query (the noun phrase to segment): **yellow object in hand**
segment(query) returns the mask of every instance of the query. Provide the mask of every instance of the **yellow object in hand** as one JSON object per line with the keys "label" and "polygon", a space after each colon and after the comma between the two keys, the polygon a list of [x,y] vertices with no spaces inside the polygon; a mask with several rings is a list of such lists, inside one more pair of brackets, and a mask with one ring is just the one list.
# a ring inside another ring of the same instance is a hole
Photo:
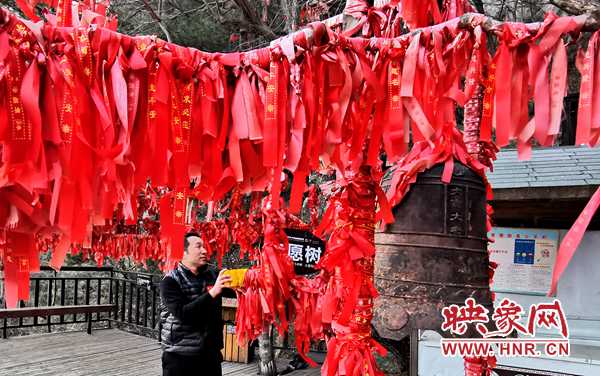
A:
{"label": "yellow object in hand", "polygon": [[243,286],[244,278],[246,273],[248,269],[228,269],[224,271],[224,275],[227,275],[231,277],[231,281],[227,284],[227,287],[232,288],[238,288]]}

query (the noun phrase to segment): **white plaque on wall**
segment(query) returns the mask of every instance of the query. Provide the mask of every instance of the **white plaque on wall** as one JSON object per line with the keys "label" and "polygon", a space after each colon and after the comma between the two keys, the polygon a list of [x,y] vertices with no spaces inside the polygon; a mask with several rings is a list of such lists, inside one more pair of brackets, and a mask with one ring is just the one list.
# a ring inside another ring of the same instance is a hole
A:
{"label": "white plaque on wall", "polygon": [[492,291],[500,292],[525,293],[546,295],[550,288],[553,267],[555,262],[558,248],[559,232],[555,230],[494,227],[488,235],[494,241],[489,243],[490,260],[498,264],[493,280]]}

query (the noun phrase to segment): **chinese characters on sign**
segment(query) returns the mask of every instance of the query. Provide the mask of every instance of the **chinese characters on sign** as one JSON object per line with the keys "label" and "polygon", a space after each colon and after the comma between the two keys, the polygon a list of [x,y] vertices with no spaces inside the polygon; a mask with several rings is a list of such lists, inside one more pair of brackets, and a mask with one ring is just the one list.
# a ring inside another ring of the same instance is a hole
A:
{"label": "chinese characters on sign", "polygon": [[498,264],[493,281],[492,290],[499,292],[524,292],[544,295],[550,290],[552,271],[556,258],[559,238],[558,231],[494,227],[488,235],[492,240],[487,247],[490,253],[490,261]]}
{"label": "chinese characters on sign", "polygon": [[[442,351],[445,356],[492,356],[496,354],[502,356],[540,356],[544,354],[548,356],[568,356],[570,352],[569,332],[565,314],[559,299],[549,303],[532,304],[527,313],[522,306],[508,298],[503,299],[497,306],[491,316],[489,310],[482,305],[475,302],[474,298],[467,298],[464,306],[451,305],[442,309],[443,322],[441,329],[453,336],[465,334],[470,324],[474,326],[481,338],[442,338]],[[553,338],[535,338],[537,328],[543,328],[557,333]],[[487,324],[493,322],[496,330],[491,331]],[[537,350],[540,345],[543,351]]]}
{"label": "chinese characters on sign", "polygon": [[325,250],[325,243],[320,239],[308,231],[292,229],[284,229],[288,237],[288,254],[294,264],[295,268],[297,274],[307,274],[312,273],[315,271],[314,267],[319,261]]}
{"label": "chinese characters on sign", "polygon": [[507,298],[503,299],[495,309],[491,317],[499,330],[490,332],[484,324],[490,322],[488,309],[481,304],[477,304],[473,298],[467,298],[464,306],[451,305],[442,309],[442,314],[444,321],[441,328],[453,334],[461,335],[465,333],[468,324],[476,324],[476,328],[479,334],[486,338],[511,336],[515,331],[517,334],[534,336],[537,327],[554,328],[559,329],[562,338],[568,338],[568,328],[564,312],[559,300],[555,300],[551,303],[540,303],[531,305],[526,323],[521,324],[525,311],[521,305]]}

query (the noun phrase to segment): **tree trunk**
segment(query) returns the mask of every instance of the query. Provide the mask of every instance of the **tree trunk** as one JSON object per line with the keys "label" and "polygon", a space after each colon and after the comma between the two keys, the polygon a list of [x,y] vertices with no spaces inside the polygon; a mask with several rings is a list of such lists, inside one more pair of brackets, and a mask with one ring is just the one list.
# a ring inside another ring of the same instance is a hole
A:
{"label": "tree trunk", "polygon": [[295,31],[298,29],[298,8],[299,8],[297,0],[290,0],[290,5],[292,24],[292,30]]}
{"label": "tree trunk", "polygon": [[259,349],[259,374],[262,376],[277,376],[277,369],[275,361],[271,335],[270,325],[266,325],[263,329],[262,335],[258,337]]}
{"label": "tree trunk", "polygon": [[297,13],[297,1],[291,0],[281,0],[280,4],[285,17],[285,27],[288,34],[293,32],[297,29],[296,25]]}
{"label": "tree trunk", "polygon": [[468,152],[478,160],[481,151],[479,142],[480,130],[481,112],[483,97],[483,88],[480,84],[476,89],[472,98],[468,100],[464,107],[463,130],[463,138]]}

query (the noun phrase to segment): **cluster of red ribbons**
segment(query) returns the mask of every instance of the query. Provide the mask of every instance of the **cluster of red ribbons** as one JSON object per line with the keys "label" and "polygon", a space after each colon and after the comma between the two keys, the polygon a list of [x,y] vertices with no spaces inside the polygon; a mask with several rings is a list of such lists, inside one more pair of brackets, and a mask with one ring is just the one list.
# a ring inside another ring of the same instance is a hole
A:
{"label": "cluster of red ribbons", "polygon": [[[274,42],[270,47],[243,53],[208,53],[167,43],[152,37],[131,37],[115,33],[114,21],[102,17],[102,6],[90,1],[89,7],[74,13],[70,1],[52,2],[58,14],[45,14],[47,22],[32,24],[0,9],[0,140],[2,147],[0,198],[0,222],[6,229],[3,256],[9,307],[27,297],[29,272],[38,269],[35,234],[63,234],[53,247],[52,265],[58,268],[71,245],[92,246],[94,225],[104,225],[118,207],[124,219],[136,218],[135,191],[150,179],[153,185],[169,186],[172,190],[160,199],[160,240],[122,236],[104,237],[94,245],[99,256],[128,253],[164,259],[167,269],[182,257],[189,197],[215,203],[236,186],[242,193],[269,190],[271,206],[264,214],[264,249],[256,255],[258,267],[248,273],[246,300],[239,323],[248,337],[255,337],[266,321],[286,328],[285,302],[297,309],[311,303],[311,309],[296,314],[300,348],[306,349],[307,339],[323,336],[323,324],[334,331],[325,371],[329,374],[350,374],[359,369],[377,375],[371,350],[381,350],[366,332],[375,291],[372,286],[372,230],[375,194],[381,209],[377,219],[390,220],[389,205],[380,188],[352,175],[365,176],[358,166],[377,168],[382,148],[389,162],[398,163],[388,197],[393,205],[399,202],[418,173],[437,163],[445,163],[444,181],[449,181],[455,158],[484,175],[484,165],[469,157],[455,124],[455,109],[473,96],[479,84],[484,86],[481,140],[489,143],[494,126],[499,147],[516,138],[521,156],[527,156],[533,139],[543,145],[551,145],[559,131],[562,101],[566,88],[566,58],[564,34],[579,32],[584,19],[549,15],[539,29],[516,23],[502,25],[499,48],[493,59],[488,55],[482,16],[472,16],[469,26],[455,17],[465,10],[463,1],[447,1],[442,12],[435,1],[403,1],[402,14],[412,28],[449,18],[446,23],[397,37],[390,30],[400,30],[400,23],[383,21],[393,9],[369,10],[359,25],[380,38],[352,38],[316,22],[307,29]],[[287,253],[279,197],[284,169],[294,174],[289,211],[300,211],[307,175],[323,166],[336,168],[341,178],[352,182],[334,200],[323,226],[334,224],[320,279],[305,282],[295,278]],[[577,63],[583,73],[577,142],[596,146],[599,138],[594,101],[598,37],[596,33]],[[239,224],[232,235],[245,251],[252,249],[261,231],[251,232],[254,219],[244,223],[238,213]],[[210,250],[220,255],[225,250],[225,225],[215,221],[206,228]],[[528,119],[529,92],[535,101],[535,119]],[[30,8],[32,20],[35,0],[19,2]],[[581,236],[573,236],[571,246],[575,249]],[[198,182],[193,190],[189,189],[190,177]],[[406,156],[411,140],[415,146]],[[594,215],[595,205],[585,214]]]}
{"label": "cluster of red ribbons", "polygon": [[[61,241],[54,247],[52,265],[58,268],[72,244],[91,246],[93,225],[103,225],[118,207],[125,218],[134,219],[134,192],[150,178],[154,186],[169,186],[173,190],[161,200],[161,235],[170,265],[180,259],[183,251],[180,239],[185,230],[185,206],[190,176],[198,180],[192,196],[205,201],[217,201],[236,185],[244,192],[269,190],[275,198],[280,194],[282,170],[286,169],[294,173],[290,211],[299,212],[308,172],[320,168],[322,161],[344,172],[350,163],[361,165],[363,144],[369,145],[367,164],[375,164],[382,144],[390,160],[399,160],[406,148],[411,127],[416,139],[430,139],[440,117],[453,117],[452,100],[435,98],[434,91],[445,91],[451,82],[458,82],[460,71],[442,69],[443,65],[458,67],[473,41],[468,32],[458,32],[457,23],[443,30],[395,39],[344,38],[319,23],[312,25],[312,36],[302,32],[268,48],[245,53],[211,54],[170,44],[152,37],[126,37],[98,24],[90,28],[83,14],[60,19],[34,25],[2,10],[0,33],[0,137],[3,147],[1,171],[4,183],[0,189],[0,222],[14,227],[14,232],[32,235],[41,230],[62,233]],[[436,59],[423,58],[425,51],[436,51]],[[461,41],[443,51],[443,44]],[[243,243],[246,250],[252,235]],[[425,79],[430,73],[436,80]],[[435,89],[428,82],[438,82]],[[36,248],[26,251],[36,255]]]}
{"label": "cluster of red ribbons", "polygon": [[[70,15],[71,25],[64,20],[32,25],[3,10],[0,31],[0,136],[3,152],[0,223],[18,218],[15,231],[50,229],[64,234],[53,264],[58,266],[71,243],[89,245],[93,224],[104,223],[121,204],[126,218],[133,218],[132,193],[150,178],[154,185],[169,185],[175,192],[168,203],[173,215],[161,220],[161,230],[172,260],[180,258],[182,225],[180,192],[185,196],[190,177],[198,178],[194,196],[205,201],[216,201],[237,184],[243,192],[268,190],[275,198],[280,194],[282,170],[287,169],[295,175],[290,210],[298,212],[308,173],[321,167],[321,161],[343,173],[351,166],[376,165],[382,146],[390,162],[400,161],[410,140],[435,144],[443,125],[454,122],[454,106],[463,104],[478,83],[486,83],[482,124],[495,124],[500,141],[516,136],[529,142],[530,127],[523,127],[523,98],[527,98],[524,84],[535,82],[536,118],[533,135],[546,144],[552,141],[558,123],[537,120],[556,117],[555,103],[560,109],[565,75],[562,33],[577,31],[581,23],[575,18],[549,16],[543,26],[534,32],[519,24],[510,24],[502,34],[502,45],[490,66],[478,16],[465,28],[456,18],[441,26],[394,38],[347,38],[318,23],[311,25],[311,33],[300,32],[276,42],[271,47],[243,53],[211,54],[170,44],[152,37],[126,37],[102,26],[89,27],[90,17]],[[553,60],[551,81],[539,73]],[[472,77],[462,86],[461,77]],[[484,128],[482,138],[492,132]],[[525,77],[520,81],[505,77]],[[493,104],[497,110],[485,112]],[[369,150],[363,159],[364,145]]]}
{"label": "cluster of red ribbons", "polygon": [[587,51],[579,50],[577,57],[576,64],[581,74],[581,80],[578,115],[577,120],[576,144],[581,145],[597,146],[600,142],[600,105],[599,101],[600,95],[600,31],[596,31],[592,36],[588,44]]}
{"label": "cluster of red ribbons", "polygon": [[[273,210],[269,200],[263,209],[264,231],[264,244],[261,250],[255,253],[256,266],[247,271],[242,291],[238,295],[237,323],[236,332],[241,343],[257,337],[265,330],[265,324],[273,324],[281,331],[288,330],[288,321],[293,320],[296,345],[299,352],[310,364],[316,365],[307,355],[311,341],[322,339],[327,335],[333,335],[328,342],[328,359],[323,369],[325,375],[366,373],[381,375],[377,369],[373,351],[383,354],[384,350],[370,335],[373,310],[373,300],[377,295],[373,282],[375,208],[376,196],[386,202],[383,193],[371,175],[370,167],[364,166],[355,177],[351,172],[347,174],[348,183],[330,202],[317,234],[330,234],[326,253],[317,267],[322,271],[314,279],[295,275],[291,261],[287,254],[287,237],[283,231],[283,227],[311,228],[280,209]],[[313,187],[307,198],[307,203],[313,222],[318,215],[315,207],[316,191]],[[388,221],[393,220],[389,207],[383,204],[385,213],[381,216]]]}
{"label": "cluster of red ribbons", "polygon": [[400,10],[403,18],[409,27],[412,29],[428,26],[434,24],[438,24],[444,21],[460,16],[465,13],[474,11],[474,9],[468,1],[464,0],[444,0],[441,10],[437,0],[411,0],[397,1],[391,3],[401,3]]}
{"label": "cluster of red ribbons", "polygon": [[[239,243],[242,249],[252,249],[261,229],[253,228],[240,228],[240,225],[249,223],[248,216],[241,217],[242,210],[239,197],[239,191],[235,190],[227,207],[231,208],[230,216],[226,219],[222,218],[213,218],[214,213],[210,213],[208,220],[202,222],[198,222],[193,200],[198,198],[198,189],[179,188],[169,192],[160,198],[160,238],[167,252],[163,268],[170,271],[183,256],[184,250],[183,238],[185,234],[192,230],[197,231],[201,236],[209,258],[214,256],[221,267],[223,257],[230,247],[231,243]],[[246,233],[252,232],[255,238],[250,240],[250,235],[246,236],[242,235],[242,230]]]}
{"label": "cluster of red ribbons", "polygon": [[[484,97],[481,137],[485,140],[491,140],[491,126],[495,123],[496,133],[496,144],[500,147],[507,146],[510,140],[516,140],[521,158],[530,156],[533,139],[543,146],[551,146],[559,132],[567,79],[567,61],[566,46],[562,36],[569,34],[576,35],[583,25],[585,18],[561,18],[549,13],[537,31],[530,30],[525,24],[503,23],[500,39],[501,44],[489,68],[485,91],[495,94]],[[529,93],[532,93],[535,106],[535,116],[530,121],[528,114]]]}
{"label": "cluster of red ribbons", "polygon": [[22,233],[5,231],[0,242],[3,251],[1,252],[5,285],[5,289],[4,294],[7,305],[14,307],[19,300],[28,301],[30,296],[29,279],[30,272],[40,272],[40,262],[38,252],[30,252],[35,249],[35,243],[33,237]]}
{"label": "cluster of red ribbons", "polygon": [[230,242],[229,241],[229,227],[227,222],[223,219],[213,219],[213,220],[201,223],[197,226],[203,240],[204,247],[207,249],[208,258],[214,255],[220,268],[222,265],[223,256],[229,251]]}
{"label": "cluster of red ribbons", "polygon": [[[156,219],[159,215],[159,198],[166,193],[164,188],[156,189],[147,184],[144,190],[140,190],[137,195],[131,197],[131,212],[134,217],[124,218],[122,209],[115,211],[114,217],[103,226],[97,225],[93,227],[91,247],[86,248],[73,244],[69,252],[80,251],[86,256],[95,260],[100,267],[106,258],[117,260],[123,258],[130,258],[141,265],[151,259],[156,261],[163,269],[167,262],[167,250],[164,243],[161,244],[160,233],[160,223]],[[59,268],[60,264],[54,267]],[[47,247],[53,249],[55,247]]]}
{"label": "cluster of red ribbons", "polygon": [[496,359],[495,355],[490,357],[464,357],[465,376],[489,376],[493,375],[493,370],[496,365]]}
{"label": "cluster of red ribbons", "polygon": [[[256,212],[257,204],[262,195],[253,194],[249,212],[244,215],[239,204],[239,191],[234,191],[230,204],[231,212],[229,219],[233,242],[252,240],[248,244],[251,250],[249,254],[256,264],[247,271],[242,289],[238,295],[238,306],[236,320],[236,331],[240,344],[256,338],[270,325],[276,325],[281,334],[289,329],[289,322],[293,321],[296,346],[300,355],[312,366],[316,366],[315,362],[307,356],[311,341],[324,338],[324,330],[322,320],[322,305],[320,299],[324,291],[325,284],[321,276],[313,278],[295,274],[292,262],[288,256],[288,240],[283,228],[290,228],[310,230],[318,219],[318,210],[316,206],[317,194],[316,187],[312,186],[306,199],[311,219],[311,224],[307,224],[283,209],[274,210],[269,200],[264,202],[261,212],[263,218],[259,219]],[[255,248],[255,244],[259,237],[263,235],[264,243],[260,250]]]}
{"label": "cluster of red ribbons", "polygon": [[322,277],[325,283],[325,290],[319,301],[323,324],[331,328],[334,336],[328,341],[328,354],[322,370],[323,375],[353,375],[357,374],[384,375],[376,366],[374,353],[385,354],[386,350],[371,337],[371,323],[373,316],[373,302],[378,295],[374,286],[373,277],[375,249],[374,240],[376,192],[379,188],[372,176],[370,167],[362,166],[356,175],[349,177],[348,184],[333,197],[316,234],[328,233],[327,252],[317,265],[322,271]]}
{"label": "cluster of red ribbons", "polygon": [[240,248],[239,258],[243,259],[247,253],[251,257],[255,256],[254,252],[256,249],[257,243],[263,234],[262,223],[262,218],[261,201],[263,198],[263,192],[254,192],[251,196],[250,206],[248,210],[244,210],[242,203],[242,197],[239,190],[234,190],[231,200],[228,206],[230,210],[227,220],[229,224],[229,231],[231,235],[232,243],[238,244]]}
{"label": "cluster of red ribbons", "polygon": [[[58,0],[16,0],[16,4],[27,17],[29,19],[36,22],[41,20],[36,13],[36,6],[39,4],[44,4],[56,10],[56,14],[51,14],[46,7],[42,10],[44,18],[53,23],[63,26],[77,26],[81,24],[102,24],[116,31],[117,25],[117,21],[115,17],[105,17],[110,3],[109,0],[89,0],[73,2]],[[73,15],[81,15],[81,18]]]}
{"label": "cluster of red ribbons", "polygon": [[288,241],[284,229],[287,223],[285,212],[281,209],[275,210],[270,200],[266,200],[263,206],[264,224],[264,242],[261,250],[255,256],[256,264],[246,272],[242,292],[238,294],[238,308],[236,314],[236,333],[241,344],[248,340],[257,338],[263,331],[266,325],[274,324],[282,335],[288,328],[288,309],[287,304],[291,298],[291,282],[295,275],[293,264],[288,255]]}
{"label": "cluster of red ribbons", "polygon": [[322,320],[322,314],[323,310],[322,303],[322,297],[325,291],[326,283],[321,273],[314,278],[310,278],[303,276],[297,276],[291,281],[292,291],[291,303],[294,314],[293,322],[294,332],[294,336],[298,353],[312,366],[316,366],[316,363],[311,359],[307,355],[310,350],[311,341],[324,339],[326,330]]}
{"label": "cluster of red ribbons", "polygon": [[122,234],[99,233],[94,235],[92,246],[90,249],[82,249],[88,252],[90,257],[94,259],[101,266],[105,258],[116,260],[129,257],[138,263],[144,263],[150,259],[155,260],[164,265],[167,257],[164,246],[162,246],[160,240],[157,236],[151,235]]}

